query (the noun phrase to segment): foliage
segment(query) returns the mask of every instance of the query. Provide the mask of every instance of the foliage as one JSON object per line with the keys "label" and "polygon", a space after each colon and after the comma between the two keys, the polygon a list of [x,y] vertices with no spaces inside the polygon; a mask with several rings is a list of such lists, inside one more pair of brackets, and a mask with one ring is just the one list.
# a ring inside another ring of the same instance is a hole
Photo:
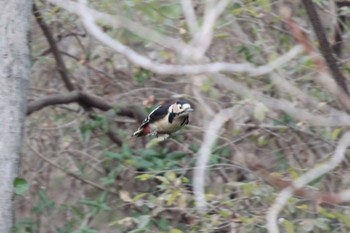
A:
{"label": "foliage", "polygon": [[14,187],[15,191],[16,194],[19,195],[23,195],[27,190],[28,192],[28,190],[30,186],[26,180],[22,178],[16,177],[13,182]]}
{"label": "foliage", "polygon": [[[23,151],[22,178],[15,178],[14,187],[18,200],[15,233],[53,232],[62,233],[124,232],[139,233],[143,232],[176,233],[215,232],[266,232],[266,213],[279,191],[247,163],[261,161],[271,176],[287,180],[296,179],[316,165],[327,160],[334,150],[337,141],[347,127],[314,127],[286,112],[275,111],[256,96],[248,94],[243,98],[226,86],[218,85],[213,73],[199,81],[186,76],[158,75],[144,68],[135,65],[119,54],[104,46],[88,35],[76,16],[45,2],[37,1],[44,20],[49,25],[77,90],[83,90],[99,96],[109,104],[118,106],[113,117],[99,108],[85,109],[79,102],[45,108],[28,116],[26,128],[26,145]],[[252,63],[258,65],[268,64],[287,52],[296,42],[278,12],[278,1],[258,0],[245,0],[230,3],[215,24],[213,40],[204,58],[211,62]],[[245,74],[225,74],[229,80],[237,80],[253,90],[274,99],[292,103],[292,107],[300,107],[316,115],[322,113],[333,114],[322,106],[340,109],[334,96],[314,81],[318,67],[309,56],[302,55],[274,73],[278,79],[268,76],[250,77]],[[126,0],[120,1],[100,0],[90,2],[94,9],[126,18],[178,41],[190,42],[192,34],[185,21],[180,1],[164,0]],[[290,233],[315,232],[347,232],[350,228],[348,205],[322,206],[302,197],[292,197],[279,216],[281,231]],[[135,138],[129,137],[140,123],[136,114],[150,112],[157,104],[184,96],[188,97],[195,107],[189,126],[174,135],[168,140],[146,147],[153,138]],[[247,112],[234,112],[235,120],[226,122],[212,148],[207,171],[205,192],[209,210],[205,212],[196,209],[193,190],[193,173],[205,133],[213,116],[209,116],[210,108],[215,113],[230,106],[247,106]],[[32,91],[28,100],[46,99],[49,95],[68,92],[60,78],[59,70],[38,26],[34,24],[32,39],[33,72]],[[123,27],[97,22],[104,31],[137,52],[161,63],[170,64],[185,61],[176,52]],[[336,170],[310,183],[310,190],[335,192],[350,187],[348,166],[346,162]],[[305,11],[298,1],[289,1],[298,21],[302,24],[308,35],[310,30]],[[316,107],[277,85],[282,78],[317,103]],[[205,1],[193,1],[198,21],[201,26],[205,17]],[[316,1],[326,20],[333,17],[324,1]],[[139,106],[138,112],[118,114],[125,106]],[[120,145],[111,139],[110,132],[121,140]],[[339,58],[348,73],[348,61]],[[340,13],[345,14],[348,9],[342,9]],[[325,24],[326,32],[331,25]],[[343,54],[349,50],[345,46]]]}

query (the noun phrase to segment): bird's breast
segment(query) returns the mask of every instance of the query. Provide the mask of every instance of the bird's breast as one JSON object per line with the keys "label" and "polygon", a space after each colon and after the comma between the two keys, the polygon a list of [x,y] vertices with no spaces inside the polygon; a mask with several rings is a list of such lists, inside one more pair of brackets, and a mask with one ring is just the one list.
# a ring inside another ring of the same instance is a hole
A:
{"label": "bird's breast", "polygon": [[168,119],[166,118],[163,119],[157,122],[154,122],[151,127],[159,134],[167,134],[172,133],[178,130],[182,127],[181,124],[183,123],[184,119],[184,117],[178,117],[174,119],[172,123],[169,123]]}

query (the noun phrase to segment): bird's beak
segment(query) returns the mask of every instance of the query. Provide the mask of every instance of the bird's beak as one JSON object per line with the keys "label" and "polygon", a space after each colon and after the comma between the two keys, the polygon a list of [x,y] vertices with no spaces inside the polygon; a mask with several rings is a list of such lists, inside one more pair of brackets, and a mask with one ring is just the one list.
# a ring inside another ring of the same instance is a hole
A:
{"label": "bird's beak", "polygon": [[193,112],[195,110],[191,108],[189,109],[187,109],[186,112]]}

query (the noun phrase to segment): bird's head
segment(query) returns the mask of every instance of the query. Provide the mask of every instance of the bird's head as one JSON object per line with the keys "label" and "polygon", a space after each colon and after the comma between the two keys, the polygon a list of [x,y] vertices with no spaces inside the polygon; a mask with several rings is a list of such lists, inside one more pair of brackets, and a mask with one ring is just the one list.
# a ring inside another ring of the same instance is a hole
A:
{"label": "bird's head", "polygon": [[189,113],[193,111],[190,104],[187,101],[183,100],[179,100],[173,104],[169,109],[171,113],[174,113],[179,116],[184,116],[189,115]]}

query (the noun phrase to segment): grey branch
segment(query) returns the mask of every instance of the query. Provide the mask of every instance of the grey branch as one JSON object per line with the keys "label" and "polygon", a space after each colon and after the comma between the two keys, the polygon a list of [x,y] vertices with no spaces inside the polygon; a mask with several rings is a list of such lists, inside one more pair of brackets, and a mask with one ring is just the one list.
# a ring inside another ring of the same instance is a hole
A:
{"label": "grey branch", "polygon": [[[272,71],[286,64],[302,52],[303,48],[299,45],[294,47],[285,54],[268,64],[259,66],[249,63],[244,63],[236,64],[224,62],[220,62],[194,65],[176,65],[164,64],[153,61],[147,57],[140,54],[110,36],[101,30],[101,29],[95,22],[97,18],[85,4],[80,4],[79,11],[75,12],[80,16],[84,25],[89,32],[99,41],[123,55],[133,63],[158,74],[189,75],[193,75],[207,73],[227,72],[228,73],[246,73],[252,76],[258,76],[270,73]],[[181,48],[183,52],[187,51],[188,44],[187,46]],[[51,0],[49,1],[55,3],[55,1]]]}
{"label": "grey branch", "polygon": [[350,130],[342,136],[334,153],[334,154],[328,162],[316,166],[294,181],[293,181],[291,185],[280,192],[274,203],[270,208],[266,216],[267,220],[267,226],[269,233],[279,233],[278,225],[277,222],[277,218],[279,213],[282,209],[288,200],[293,194],[294,191],[303,187],[314,180],[331,171],[335,169],[344,159],[346,150],[349,146],[350,142]]}
{"label": "grey branch", "polygon": [[196,204],[197,208],[201,210],[206,210],[207,206],[207,203],[205,198],[205,194],[204,190],[205,186],[206,170],[211,153],[211,149],[215,141],[218,137],[219,131],[222,127],[225,122],[229,120],[232,115],[233,108],[229,108],[220,111],[209,124],[209,126],[205,134],[201,147],[199,151],[199,157],[197,158],[196,167],[194,168],[193,183],[194,192]]}

